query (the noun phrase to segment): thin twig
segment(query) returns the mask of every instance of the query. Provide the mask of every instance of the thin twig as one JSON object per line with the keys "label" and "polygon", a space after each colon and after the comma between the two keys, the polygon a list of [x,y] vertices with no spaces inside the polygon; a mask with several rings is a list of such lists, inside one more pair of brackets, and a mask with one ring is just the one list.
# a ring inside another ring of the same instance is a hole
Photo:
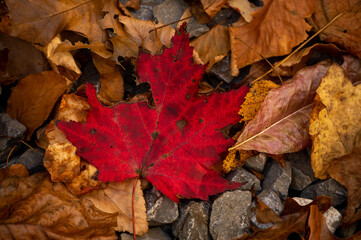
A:
{"label": "thin twig", "polygon": [[134,207],[135,191],[136,185],[139,178],[139,175],[135,180],[133,185],[132,200],[132,215],[133,231],[133,239],[136,240],[136,235],[135,220],[135,211]]}
{"label": "thin twig", "polygon": [[[361,4],[361,2],[359,2],[356,4],[351,8],[341,13],[336,16],[328,23],[309,38],[290,54],[285,58],[274,66],[274,68],[277,68],[285,62],[290,58],[297,52],[302,48],[309,42],[314,38],[317,36],[334,22],[342,16],[347,13],[352,11],[356,6]],[[253,84],[258,81],[260,80],[273,71],[273,69],[271,69],[265,73],[261,76],[251,82],[251,84]]]}
{"label": "thin twig", "polygon": [[150,34],[151,32],[165,27],[173,24],[176,23],[189,19],[193,17],[193,15],[191,15],[191,16],[183,18],[184,19],[180,19],[176,21],[174,21],[170,23],[163,25],[159,27],[157,27],[149,31]]}
{"label": "thin twig", "polygon": [[7,157],[6,166],[7,169],[8,167],[9,159],[13,151],[15,150],[16,146],[14,146],[9,153]]}
{"label": "thin twig", "polygon": [[7,138],[14,139],[21,142],[32,150],[34,150],[33,147],[32,147],[24,141],[18,138],[4,135],[0,135],[0,139],[2,137],[3,138]]}

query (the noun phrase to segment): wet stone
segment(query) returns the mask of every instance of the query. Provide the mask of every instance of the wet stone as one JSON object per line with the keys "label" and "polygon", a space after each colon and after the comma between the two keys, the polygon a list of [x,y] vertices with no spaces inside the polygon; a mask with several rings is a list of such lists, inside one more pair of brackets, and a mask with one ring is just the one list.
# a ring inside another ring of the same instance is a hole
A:
{"label": "wet stone", "polygon": [[208,226],[210,210],[211,204],[205,201],[199,202],[192,201],[187,204],[180,207],[180,216],[178,220],[172,225],[172,231],[173,235],[177,237],[177,239],[182,240],[194,239],[201,240],[209,240],[210,238],[208,230]]}
{"label": "wet stone", "polygon": [[36,148],[37,149],[29,149],[23,153],[20,157],[11,160],[10,165],[17,164],[21,164],[25,166],[29,172],[29,174],[33,174],[37,172],[41,171],[45,169],[43,165],[44,150]]}
{"label": "wet stone", "polygon": [[213,202],[212,208],[209,227],[211,235],[214,240],[227,240],[236,238],[240,238],[243,234],[249,231],[250,224],[251,210],[251,203],[252,197],[249,191],[236,190],[231,192],[225,192]]}
{"label": "wet stone", "polygon": [[[22,139],[25,137],[26,129],[26,127],[20,123],[15,119],[10,118],[6,113],[0,113],[0,135],[8,136],[10,137]],[[7,138],[0,137],[0,163],[6,161],[6,159],[11,150],[14,146],[18,146],[22,143],[15,139]]]}
{"label": "wet stone", "polygon": [[233,78],[231,75],[230,70],[230,54],[228,54],[228,55],[218,62],[213,65],[209,72],[215,75],[220,79],[228,83],[231,83]]}
{"label": "wet stone", "polygon": [[145,197],[147,213],[147,219],[150,226],[157,226],[165,224],[173,223],[178,219],[179,213],[178,208],[178,204],[168,198],[158,191],[153,187],[145,191]]}
{"label": "wet stone", "polygon": [[[137,236],[137,240],[172,240],[170,236],[166,233],[162,231],[160,227],[155,227],[157,228],[152,228],[145,234],[141,236]],[[120,239],[123,240],[133,240],[133,235],[127,233],[123,233],[120,235]]]}
{"label": "wet stone", "polygon": [[214,25],[218,25],[220,24],[226,26],[227,26],[232,23],[237,21],[241,15],[235,10],[231,8],[223,8],[215,15],[209,23],[207,23],[208,27],[213,27]]}
{"label": "wet stone", "polygon": [[299,152],[287,154],[286,153],[286,157],[291,164],[292,176],[292,180],[290,186],[290,188],[296,190],[301,191],[313,182],[317,180],[318,179],[314,177],[314,173],[311,166],[310,158],[306,151],[303,151]]}
{"label": "wet stone", "polygon": [[285,167],[283,168],[280,164],[275,161],[271,161],[267,167],[266,171],[265,178],[262,183],[262,189],[271,189],[277,193],[283,200],[288,196],[288,190],[291,183],[292,177],[291,166],[289,162],[287,160],[285,163]]}
{"label": "wet stone", "polygon": [[[156,6],[153,10],[154,17],[161,23],[163,24],[167,24],[172,22],[177,21],[180,19],[184,12],[188,7],[188,5],[182,0],[167,0],[162,3]],[[169,26],[176,28],[177,27],[177,23],[175,23]]]}
{"label": "wet stone", "polygon": [[[340,226],[340,224],[342,217],[341,213],[333,207],[331,206],[327,211],[323,213],[323,215],[325,218],[327,226],[330,231],[330,232],[334,233],[336,229]],[[301,198],[295,197],[296,198],[292,198],[300,205],[303,206],[308,204],[312,202],[312,199]]]}
{"label": "wet stone", "polygon": [[276,192],[271,189],[265,189],[258,195],[257,196],[261,201],[269,207],[275,212],[279,215],[282,211],[284,206],[279,196]]}
{"label": "wet stone", "polygon": [[265,153],[261,153],[259,154],[251,157],[246,161],[245,166],[246,166],[258,172],[263,172],[265,166],[267,161],[267,155]]}
{"label": "wet stone", "polygon": [[251,190],[253,186],[253,189],[258,192],[261,191],[261,188],[259,179],[254,175],[243,168],[238,168],[228,174],[227,176],[227,180],[231,182],[244,183],[246,183],[239,188],[241,190]]}
{"label": "wet stone", "polygon": [[332,205],[335,206],[339,205],[346,201],[347,197],[347,190],[341,185],[336,181],[331,178],[326,180],[315,183],[307,187],[301,192],[300,197],[305,198],[311,199],[315,199],[318,196],[325,195],[332,198]]}

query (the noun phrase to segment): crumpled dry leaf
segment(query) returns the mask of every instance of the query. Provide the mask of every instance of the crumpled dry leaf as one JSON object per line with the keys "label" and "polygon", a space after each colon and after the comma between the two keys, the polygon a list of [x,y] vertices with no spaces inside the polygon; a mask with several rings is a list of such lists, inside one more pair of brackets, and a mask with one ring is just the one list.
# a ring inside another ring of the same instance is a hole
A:
{"label": "crumpled dry leaf", "polygon": [[138,10],[140,7],[140,0],[127,0],[126,4],[124,5],[127,7],[132,8],[136,10]]}
{"label": "crumpled dry leaf", "polygon": [[311,164],[316,177],[323,179],[328,178],[327,170],[331,163],[332,159],[341,157],[351,153],[360,144],[361,120],[361,116],[359,113],[361,110],[361,85],[354,87],[342,68],[336,64],[333,64],[323,79],[317,91],[317,93],[326,109],[321,110],[318,115],[318,119],[310,123],[309,132],[313,141],[311,159]]}
{"label": "crumpled dry leaf", "polygon": [[[67,140],[65,134],[57,128],[53,120],[47,127],[44,134],[46,141],[47,139],[48,145],[43,160],[45,168],[47,169],[51,176],[52,181],[57,182],[64,182],[70,191],[75,195],[80,195],[95,189],[100,189],[104,187],[104,183],[96,180],[97,173],[97,169],[93,166],[85,161],[81,161],[80,157],[76,153],[77,148]],[[64,95],[60,104],[58,112],[58,119],[64,121],[70,122],[68,121],[84,122],[86,121],[87,113],[90,107],[86,100],[86,99],[73,94]]]}
{"label": "crumpled dry leaf", "polygon": [[308,126],[313,104],[313,100],[320,82],[322,78],[330,66],[329,62],[322,62],[317,65],[305,68],[300,71],[291,79],[278,88],[274,89],[270,91],[262,104],[261,108],[257,113],[254,119],[249,122],[238,139],[236,146],[237,149],[250,150],[255,150],[259,152],[264,152],[272,154],[281,154],[289,152],[293,152],[301,150],[307,146],[310,142],[308,134]]}
{"label": "crumpled dry leaf", "polygon": [[[2,68],[4,67],[0,73],[0,84],[4,85],[8,85],[25,76],[32,73],[39,73],[43,71],[48,69],[48,65],[45,58],[43,56],[40,51],[33,47],[30,43],[20,39],[11,37],[4,34],[0,32],[0,49],[3,49],[1,55],[1,64]],[[3,62],[3,54],[7,54],[6,61],[7,62]],[[31,57],[31,61],[28,61],[30,55]],[[3,51],[7,48],[7,53]]]}
{"label": "crumpled dry leaf", "polygon": [[257,197],[255,197],[256,209],[255,208],[256,214],[256,218],[259,223],[274,223],[281,222],[284,220],[278,216],[273,210],[264,203]]}
{"label": "crumpled dry leaf", "polygon": [[32,43],[37,43],[43,46],[47,45],[57,34],[64,30],[70,30],[82,34],[89,39],[90,42],[98,41],[99,42],[106,42],[105,33],[97,23],[97,19],[100,18],[100,7],[97,1],[80,0],[58,1],[29,1],[7,0],[6,4],[9,10],[10,23],[7,29],[0,29],[2,31],[7,33],[12,36],[21,38]]}
{"label": "crumpled dry leaf", "polygon": [[[133,187],[135,179],[128,179],[122,182],[117,183],[115,182],[109,183],[107,188],[103,190],[93,191],[82,196],[83,199],[87,199],[91,201],[97,208],[107,213],[118,213],[117,220],[118,224],[116,230],[121,232],[125,231],[133,233],[132,208],[132,197]],[[136,231],[136,235],[142,235],[148,231],[148,224],[147,220],[145,202],[141,188],[139,180],[136,185],[135,191],[134,202],[135,227]]]}
{"label": "crumpled dry leaf", "polygon": [[258,9],[260,7],[253,7],[249,1],[247,0],[228,0],[228,5],[232,8],[239,12],[247,23],[251,22],[253,18],[252,13]]}
{"label": "crumpled dry leaf", "polygon": [[127,36],[125,32],[123,31],[117,36],[110,38],[109,41],[111,42],[113,50],[113,54],[111,58],[114,61],[118,62],[118,58],[119,56],[124,57],[136,57],[138,56],[139,46]]}
{"label": "crumpled dry leaf", "polygon": [[0,238],[5,239],[10,235],[16,239],[32,239],[35,233],[39,234],[35,238],[42,236],[46,239],[116,239],[114,228],[116,225],[116,215],[103,212],[98,209],[89,201],[85,199],[79,199],[71,194],[62,183],[55,183],[51,182],[47,173],[40,172],[25,178],[11,177],[7,177],[0,182],[0,191],[2,196],[0,200],[0,229],[5,229],[5,231],[0,231]]}
{"label": "crumpled dry leaf", "polygon": [[124,25],[124,29],[129,38],[137,44],[137,46],[141,46],[149,51],[153,54],[155,54],[161,50],[163,46],[170,47],[172,38],[175,33],[175,31],[172,27],[168,26],[160,28],[155,31],[150,32],[148,31],[152,30],[157,27],[162,26],[162,24],[155,24],[151,21],[146,21],[128,17],[124,16],[119,16],[119,21]]}
{"label": "crumpled dry leaf", "polygon": [[54,105],[58,99],[66,90],[70,82],[61,75],[52,71],[45,71],[39,74],[31,74],[21,80],[14,88],[8,101],[6,111],[9,116],[16,119],[27,127],[26,139],[30,139],[32,134],[48,117]]}
{"label": "crumpled dry leaf", "polygon": [[361,5],[359,0],[347,0],[343,1],[333,0],[316,0],[316,7],[315,11],[309,21],[314,28],[318,30],[324,26],[335,17],[339,14],[350,9],[354,7],[353,11],[347,13],[333,23],[323,31],[322,31],[320,35],[321,40],[329,42],[335,43],[343,47],[351,53],[361,58],[361,45],[360,47],[361,37],[360,33],[361,31]]}
{"label": "crumpled dry leaf", "polygon": [[217,62],[223,59],[227,55],[230,50],[229,39],[229,34],[228,27],[220,25],[217,25],[210,30],[206,33],[197,38],[190,43],[191,46],[194,47],[194,58],[198,58],[202,61],[195,61],[202,64],[208,64],[206,70],[207,71]]}
{"label": "crumpled dry leaf", "polygon": [[122,75],[115,62],[98,56],[93,53],[93,62],[100,75],[99,79],[101,86],[100,90],[97,95],[98,99],[105,105],[112,106],[119,102],[123,100],[124,92],[124,81]]}
{"label": "crumpled dry leaf", "polygon": [[296,3],[291,1],[283,0],[264,0],[264,6],[258,10],[253,15],[253,19],[251,23],[236,27],[230,27],[231,61],[231,71],[233,76],[237,76],[239,72],[238,69],[262,59],[257,52],[267,58],[269,57],[285,55],[291,52],[292,48],[300,43],[308,37],[306,31],[310,30],[311,26],[307,24],[304,18],[310,16],[314,10],[315,6],[315,2],[311,0],[303,0]]}

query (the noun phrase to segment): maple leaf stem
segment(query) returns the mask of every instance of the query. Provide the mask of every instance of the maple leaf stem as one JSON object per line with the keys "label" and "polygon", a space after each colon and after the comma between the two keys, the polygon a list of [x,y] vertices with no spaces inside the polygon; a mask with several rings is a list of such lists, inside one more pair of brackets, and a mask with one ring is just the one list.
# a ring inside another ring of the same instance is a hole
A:
{"label": "maple leaf stem", "polygon": [[136,177],[133,185],[132,198],[132,216],[133,232],[133,239],[136,240],[136,236],[135,219],[135,210],[134,205],[135,191],[136,185],[138,181],[139,177],[140,176]]}

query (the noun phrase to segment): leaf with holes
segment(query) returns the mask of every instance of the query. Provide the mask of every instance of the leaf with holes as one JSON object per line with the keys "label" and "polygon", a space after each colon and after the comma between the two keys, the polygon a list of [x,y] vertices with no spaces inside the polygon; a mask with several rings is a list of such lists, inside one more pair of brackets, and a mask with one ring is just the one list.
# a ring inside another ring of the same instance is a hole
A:
{"label": "leaf with holes", "polygon": [[180,33],[173,37],[173,48],[165,49],[162,55],[153,56],[142,52],[139,56],[138,65],[140,81],[150,83],[156,105],[155,109],[149,108],[146,102],[131,104],[122,103],[111,108],[103,107],[97,99],[95,88],[91,85],[87,85],[86,93],[92,109],[89,113],[86,124],[71,122],[58,122],[59,128],[66,133],[67,137],[77,148],[77,153],[99,169],[99,180],[106,181],[119,181],[140,176],[145,178],[149,181],[159,190],[174,201],[178,201],[178,197],[207,199],[209,195],[213,195],[228,189],[238,187],[234,184],[230,184],[215,171],[211,167],[220,160],[220,154],[226,151],[233,142],[232,138],[226,139],[222,134],[222,129],[228,125],[239,121],[238,110],[249,88],[244,87],[236,91],[208,96],[197,97],[198,84],[206,66],[192,64],[192,49],[189,45],[188,34]]}

